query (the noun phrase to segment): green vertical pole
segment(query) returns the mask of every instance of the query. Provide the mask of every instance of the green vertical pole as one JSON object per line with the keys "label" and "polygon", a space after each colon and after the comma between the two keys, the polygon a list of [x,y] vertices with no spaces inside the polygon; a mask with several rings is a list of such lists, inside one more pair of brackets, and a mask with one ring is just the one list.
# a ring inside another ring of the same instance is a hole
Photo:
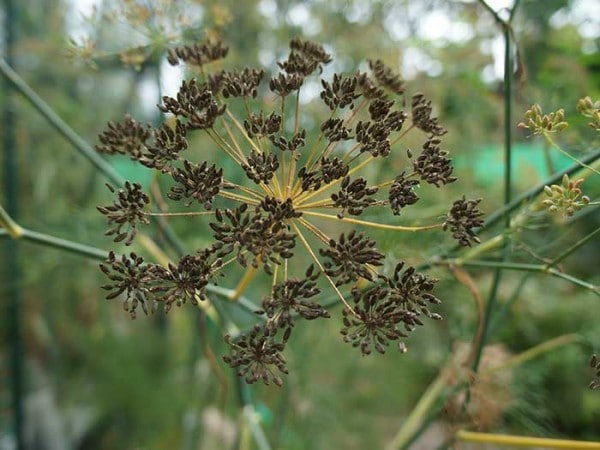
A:
{"label": "green vertical pole", "polygon": [[[10,363],[12,402],[14,432],[17,450],[25,450],[23,431],[24,425],[23,402],[23,348],[21,336],[21,296],[19,285],[21,274],[19,256],[19,246],[16,240],[9,239],[5,243],[5,270],[4,277],[8,302],[6,318],[11,350]],[[3,171],[3,190],[5,194],[4,202],[8,213],[13,219],[18,220],[18,173],[15,129],[16,123],[16,109],[11,85],[6,79],[2,78],[2,92],[4,93],[2,117],[4,131],[2,139],[4,156]],[[17,19],[16,6],[14,0],[4,0],[4,43],[5,53],[4,58],[9,65],[14,67],[15,24]]]}

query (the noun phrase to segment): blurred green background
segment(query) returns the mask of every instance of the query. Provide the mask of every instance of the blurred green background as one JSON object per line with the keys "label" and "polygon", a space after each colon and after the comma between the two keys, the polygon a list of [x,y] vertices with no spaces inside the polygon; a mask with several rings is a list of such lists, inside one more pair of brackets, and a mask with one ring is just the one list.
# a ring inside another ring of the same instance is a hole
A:
{"label": "blurred green background", "polygon": [[[461,354],[461,347],[472,340],[478,317],[468,290],[442,267],[429,271],[441,280],[436,289],[445,321],[428,323],[408,338],[409,352],[363,357],[340,340],[338,309],[334,319],[320,324],[299,324],[285,354],[291,370],[283,388],[256,386],[241,390],[231,370],[221,363],[217,375],[206,360],[207,348],[218,357],[226,350],[219,327],[203,319],[192,305],[132,322],[117,302],[106,302],[99,287],[105,282],[95,261],[29,243],[13,244],[4,235],[0,238],[0,450],[15,448],[10,351],[15,341],[9,308],[14,300],[20,303],[23,376],[23,431],[28,449],[210,449],[243,448],[244,440],[239,396],[253,405],[272,449],[380,449],[390,442],[419,398],[447,361]],[[490,14],[474,1],[259,0],[237,1],[97,1],[95,16],[88,2],[60,0],[19,0],[8,18],[8,0],[2,1],[0,12],[14,27],[14,68],[76,132],[93,145],[108,120],[120,120],[125,113],[156,124],[162,119],[154,106],[165,93],[172,96],[182,74],[164,64],[164,43],[219,35],[231,46],[228,67],[263,65],[272,72],[287,53],[289,40],[298,35],[321,43],[335,56],[332,70],[349,72],[366,68],[366,59],[381,59],[405,75],[410,93],[422,91],[432,100],[441,123],[449,129],[443,144],[452,151],[460,183],[440,195],[434,189],[407,219],[442,215],[450,200],[464,194],[483,198],[482,207],[487,214],[502,206],[503,149],[502,35]],[[484,358],[501,360],[561,334],[579,333],[582,341],[555,350],[511,370],[503,386],[481,383],[479,418],[487,430],[508,433],[600,440],[600,395],[586,388],[593,374],[587,363],[593,351],[600,351],[599,298],[591,292],[543,275],[512,272],[504,274],[498,297],[504,314],[495,324]],[[540,103],[546,111],[564,108],[571,127],[560,137],[563,147],[579,157],[598,147],[599,140],[575,111],[576,100],[584,96],[600,98],[600,9],[597,2],[578,0],[523,0],[515,18],[515,37],[524,71],[515,81],[515,126],[532,103]],[[95,207],[110,202],[103,178],[19,94],[13,94],[14,148],[1,148],[4,168],[12,151],[16,161],[14,194],[7,187],[7,170],[3,171],[1,204],[18,203],[17,222],[29,229],[106,249],[116,247],[104,234],[106,222]],[[527,262],[554,256],[600,225],[600,217],[593,206],[568,221],[544,218],[511,241],[513,259]],[[572,162],[515,127],[515,195],[532,187]],[[383,252],[416,265],[452,246],[446,237],[373,233]],[[599,247],[596,239],[565,260],[561,268],[579,278],[598,284]],[[458,422],[454,398],[413,448],[436,448]],[[110,161],[126,177],[149,185],[153,175],[124,159]],[[193,249],[211,237],[182,220],[172,225]],[[485,299],[490,286],[492,271],[473,268],[469,271]],[[597,200],[600,188],[597,178],[585,182],[584,191]],[[0,91],[0,111],[6,111],[9,90]],[[190,147],[204,150],[208,143],[199,137]],[[7,122],[2,121],[0,136],[7,136]],[[163,14],[143,16],[154,7]],[[512,2],[489,2],[499,8]],[[2,55],[9,45],[3,38]],[[246,295],[258,304],[251,290]]]}

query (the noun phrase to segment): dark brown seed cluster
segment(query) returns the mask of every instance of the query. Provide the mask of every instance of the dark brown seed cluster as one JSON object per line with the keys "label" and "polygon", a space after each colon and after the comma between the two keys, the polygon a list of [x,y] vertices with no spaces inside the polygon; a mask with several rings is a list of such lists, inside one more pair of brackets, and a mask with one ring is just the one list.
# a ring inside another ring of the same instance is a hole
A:
{"label": "dark brown seed cluster", "polygon": [[455,239],[463,246],[471,246],[473,242],[480,243],[479,239],[475,234],[474,229],[481,227],[484,223],[482,218],[483,213],[477,208],[482,199],[472,200],[467,200],[464,195],[463,198],[455,201],[447,216],[446,220],[443,225],[444,230],[449,229]]}
{"label": "dark brown seed cluster", "polygon": [[178,119],[174,129],[165,124],[155,129],[148,124],[142,124],[135,121],[127,114],[121,123],[108,122],[108,129],[100,134],[99,139],[102,145],[97,145],[96,150],[101,153],[126,155],[146,166],[166,172],[170,171],[172,163],[178,159],[180,152],[187,149],[186,128]]}
{"label": "dark brown seed cluster", "polygon": [[411,205],[417,202],[419,198],[414,189],[419,185],[419,181],[412,179],[407,179],[405,176],[405,172],[401,172],[394,180],[393,184],[391,185],[388,198],[390,206],[394,214],[396,215],[400,214],[401,209],[406,206]]}
{"label": "dark brown seed cluster", "polygon": [[167,172],[171,170],[171,164],[179,158],[180,152],[188,148],[188,143],[186,137],[186,127],[177,119],[175,129],[164,123],[160,128],[155,131],[155,143],[147,145],[147,151],[141,156],[140,161],[145,166]]}
{"label": "dark brown seed cluster", "polygon": [[350,134],[352,130],[344,126],[344,120],[337,118],[330,118],[324,122],[321,126],[321,130],[326,138],[331,142],[335,142],[339,141],[348,140],[352,138]]}
{"label": "dark brown seed cluster", "polygon": [[329,313],[319,304],[309,299],[318,295],[321,291],[317,286],[316,281],[319,277],[320,273],[314,270],[314,266],[310,266],[307,270],[303,279],[291,278],[280,283],[275,284],[272,289],[271,296],[263,300],[261,313],[265,313],[268,319],[266,326],[274,330],[281,328],[285,330],[284,332],[283,341],[287,342],[296,315],[308,320],[313,320],[319,318],[329,318]]}
{"label": "dark brown seed cluster", "polygon": [[168,197],[174,200],[190,199],[186,204],[188,207],[194,200],[203,205],[205,209],[210,210],[214,199],[221,189],[223,182],[223,169],[217,169],[214,164],[209,166],[205,160],[200,166],[185,159],[183,169],[177,168],[172,171],[172,177],[179,185],[171,188]]}
{"label": "dark brown seed cluster", "polygon": [[368,187],[366,179],[361,177],[351,181],[348,175],[342,181],[340,186],[341,188],[338,192],[331,195],[333,201],[335,206],[342,210],[337,214],[339,218],[343,218],[346,211],[351,215],[358,216],[368,207],[376,203],[376,201],[372,196],[378,191],[378,187]]}
{"label": "dark brown seed cluster", "polygon": [[231,71],[233,72],[223,71],[221,74],[221,80],[220,82],[221,92],[224,98],[235,97],[247,97],[256,98],[258,94],[258,87],[264,75],[264,70],[246,68],[241,71]]}
{"label": "dark brown seed cluster", "polygon": [[141,306],[145,314],[154,313],[158,303],[163,303],[165,312],[168,313],[173,305],[181,306],[189,300],[193,305],[206,298],[206,287],[216,274],[222,264],[222,260],[216,257],[212,248],[197,253],[183,256],[177,264],[169,264],[165,267],[155,264],[144,263],[144,259],[133,252],[128,255],[123,255],[119,258],[112,251],[104,263],[99,266],[110,282],[101,288],[110,291],[106,298],[113,299],[125,293],[124,309],[129,312],[132,319],[136,317],[137,306]]}
{"label": "dark brown seed cluster", "polygon": [[416,325],[423,325],[417,318],[422,314],[434,320],[440,320],[441,316],[436,313],[432,313],[429,309],[430,305],[436,305],[442,302],[432,294],[433,289],[437,280],[426,276],[417,272],[413,266],[404,267],[406,263],[402,262],[396,265],[392,279],[383,277],[389,289],[389,297],[398,307],[407,312],[406,320],[404,322],[406,331],[412,331]]}
{"label": "dark brown seed cluster", "polygon": [[[181,46],[168,51],[169,63],[201,66],[197,77],[184,81],[175,97],[164,96],[158,107],[169,119],[159,127],[138,122],[127,115],[121,123],[111,123],[99,137],[98,152],[126,155],[158,173],[173,185],[166,194],[169,212],[146,212],[150,200],[139,184],[128,182],[120,189],[110,188],[116,197],[112,205],[97,208],[108,218],[108,234],[131,245],[140,224],[147,224],[149,215],[182,216],[182,220],[203,221],[212,228],[212,240],[205,249],[181,256],[175,262],[162,265],[144,262],[135,252],[118,258],[113,252],[101,267],[109,282],[104,286],[110,299],[125,297],[125,308],[134,318],[139,305],[148,314],[162,303],[166,313],[174,306],[210,301],[206,294],[216,276],[240,277],[229,298],[237,300],[253,277],[266,277],[271,292],[263,296],[260,324],[227,340],[232,352],[223,359],[249,382],[282,383],[281,374],[288,373],[282,353],[298,320],[330,317],[319,300],[325,287],[344,304],[343,338],[366,354],[385,351],[391,341],[398,341],[400,350],[406,350],[401,340],[422,321],[423,316],[439,320],[440,316],[429,309],[440,301],[433,293],[435,281],[400,263],[389,277],[382,272],[384,257],[363,227],[416,231],[444,227],[464,246],[478,241],[473,230],[483,224],[477,200],[456,200],[444,222],[415,227],[398,222],[401,211],[420,200],[419,187],[424,182],[440,188],[454,181],[452,162],[438,137],[446,132],[432,115],[432,104],[420,93],[408,100],[404,79],[380,60],[369,61],[369,73],[335,73],[331,79],[322,79],[322,69],[332,58],[320,44],[294,38],[287,59],[278,64],[280,72],[265,81],[265,70],[253,68],[212,70],[209,64],[226,56],[228,49],[222,42]],[[303,112],[300,92],[307,77],[315,75],[323,88],[317,101],[323,108],[323,120],[314,123],[314,110]],[[206,152],[186,151],[195,134],[203,134],[221,154],[190,160]],[[410,131],[426,137],[422,150],[415,158],[400,140]],[[404,166],[394,174],[366,166],[379,164],[386,158]],[[313,264],[303,273],[293,257],[300,250]],[[314,136],[301,126],[313,122]],[[354,218],[369,209],[369,217]],[[406,152],[409,161],[397,155]],[[339,238],[330,237],[332,228]],[[265,91],[267,80],[271,93]]]}
{"label": "dark brown seed cluster", "polygon": [[165,312],[169,312],[173,304],[180,307],[188,301],[197,306],[198,301],[206,299],[206,287],[214,273],[222,265],[222,259],[216,259],[212,262],[213,250],[206,250],[201,253],[183,256],[177,264],[168,264],[167,268],[157,265],[152,265],[149,270],[155,285],[150,288],[155,300],[164,304]]}
{"label": "dark brown seed cluster", "polygon": [[229,50],[228,46],[224,45],[221,41],[213,42],[209,42],[205,44],[196,43],[192,45],[186,45],[169,49],[167,59],[171,65],[176,65],[181,61],[191,65],[202,66],[206,64],[223,58],[227,56]]}
{"label": "dark brown seed cluster", "polygon": [[291,51],[286,61],[279,63],[280,67],[289,74],[298,74],[305,77],[313,73],[322,64],[326,64],[331,62],[331,57],[324,49],[321,45],[308,41],[296,38],[291,41],[290,45]]}
{"label": "dark brown seed cluster", "polygon": [[284,344],[277,341],[268,328],[257,325],[248,333],[243,335],[238,339],[234,340],[230,335],[225,335],[225,340],[230,346],[231,350],[231,354],[222,358],[230,366],[236,370],[238,376],[243,377],[247,383],[252,384],[259,380],[268,385],[272,382],[280,387],[283,383],[280,373],[287,374],[286,360],[281,353],[284,348]]}
{"label": "dark brown seed cluster", "polygon": [[346,307],[343,312],[343,320],[344,326],[341,331],[345,342],[351,343],[353,347],[358,347],[363,355],[371,354],[373,348],[382,355],[391,341],[395,341],[408,336],[405,332],[398,328],[403,321],[404,312],[398,308],[394,307],[393,303],[389,300],[387,288],[380,286],[374,286],[365,290],[352,289],[353,306],[354,314]]}
{"label": "dark brown seed cluster", "polygon": [[423,94],[419,93],[414,95],[412,98],[412,107],[411,111],[412,115],[412,121],[418,128],[432,136],[441,136],[447,133],[447,130],[440,125],[439,125],[437,117],[431,117],[432,111],[431,101],[426,100]]}
{"label": "dark brown seed cluster", "polygon": [[136,313],[137,307],[141,305],[143,312],[148,315],[148,311],[154,312],[156,305],[152,299],[151,286],[151,282],[152,277],[149,271],[149,266],[145,265],[143,258],[132,252],[129,256],[125,255],[119,258],[111,251],[108,258],[104,264],[100,264],[100,268],[110,281],[110,283],[103,285],[102,289],[109,291],[106,298],[109,300],[114,299],[123,294],[125,294],[124,308],[130,315],[132,319],[136,317]]}
{"label": "dark brown seed cluster", "polygon": [[306,135],[306,130],[300,130],[298,133],[294,134],[292,138],[288,139],[283,136],[278,136],[270,135],[269,138],[275,147],[283,151],[288,151],[293,152],[297,150],[305,145]]}
{"label": "dark brown seed cluster", "polygon": [[369,60],[369,66],[372,71],[374,76],[381,85],[398,95],[402,95],[405,90],[405,84],[401,77],[388,67],[380,60],[374,60],[376,61]]}
{"label": "dark brown seed cluster", "polygon": [[448,152],[441,150],[440,147],[441,140],[434,138],[426,141],[424,145],[421,153],[413,162],[414,171],[419,174],[422,180],[439,187],[442,185],[454,182],[458,179],[452,176],[453,171],[453,167],[449,158],[447,158]]}
{"label": "dark brown seed cluster", "polygon": [[257,184],[264,183],[268,185],[277,169],[279,168],[279,164],[277,155],[273,153],[268,154],[251,150],[251,151],[247,159],[247,163],[243,163],[241,166],[249,178]]}
{"label": "dark brown seed cluster", "polygon": [[149,198],[143,191],[140,183],[134,183],[126,182],[124,189],[115,190],[112,186],[106,184],[111,192],[116,193],[117,198],[111,206],[96,207],[101,213],[107,216],[107,221],[109,226],[114,224],[114,227],[108,229],[105,234],[109,236],[115,235],[114,241],[119,242],[125,240],[125,244],[129,245],[132,243],[137,231],[137,227],[139,223],[146,224],[150,222],[144,213],[145,206],[149,204]]}
{"label": "dark brown seed cluster", "polygon": [[326,274],[335,280],[337,286],[357,281],[362,278],[373,281],[373,267],[382,265],[384,255],[375,249],[376,242],[370,239],[362,233],[357,233],[353,230],[346,237],[343,232],[337,241],[332,239],[329,243],[329,247],[320,250],[320,254],[325,258],[324,266]]}
{"label": "dark brown seed cluster", "polygon": [[214,125],[217,118],[224,114],[227,106],[218,104],[212,90],[205,84],[199,85],[194,78],[190,82],[183,81],[176,98],[165,96],[163,98],[163,104],[158,107],[164,113],[171,113],[182,118],[187,119],[186,126],[190,129],[211,129]]}
{"label": "dark brown seed cluster", "polygon": [[386,100],[387,96],[384,90],[380,86],[376,84],[374,80],[365,73],[359,73],[357,76],[357,81],[360,88],[364,97],[371,100],[376,99],[381,99]]}
{"label": "dark brown seed cluster", "polygon": [[[384,353],[390,341],[396,341],[406,337],[408,332],[412,331],[417,326],[423,324],[418,316],[424,315],[435,320],[442,319],[440,315],[429,310],[430,305],[440,303],[440,300],[431,293],[437,280],[429,278],[416,272],[413,267],[407,267],[403,272],[404,262],[397,264],[392,278],[380,277],[383,283],[361,291],[355,288],[352,290],[354,315],[347,307],[344,311],[344,326],[342,333],[344,340],[359,348],[364,355],[370,354],[373,348],[380,353]],[[404,343],[400,341],[399,346],[400,351],[406,351]]]}
{"label": "dark brown seed cluster", "polygon": [[291,93],[298,90],[302,86],[304,79],[304,77],[296,73],[288,74],[281,73],[274,77],[270,80],[269,87],[272,91],[282,97],[285,97]]}
{"label": "dark brown seed cluster", "polygon": [[322,157],[320,160],[319,169],[309,172],[303,167],[299,170],[298,175],[302,182],[301,186],[304,191],[314,190],[318,190],[322,185],[326,185],[336,180],[344,177],[348,174],[349,166],[336,157],[330,159],[326,157]]}
{"label": "dark brown seed cluster", "polygon": [[276,220],[272,214],[264,212],[259,206],[253,211],[249,211],[245,203],[233,210],[227,209],[223,211],[217,209],[215,216],[217,221],[210,224],[214,232],[214,237],[217,242],[213,246],[219,258],[235,253],[237,262],[243,267],[247,267],[249,262],[254,267],[262,266],[267,274],[272,274],[273,265],[280,265],[283,259],[290,259],[293,255],[292,250],[295,246],[295,235],[288,231],[284,223],[280,220]]}
{"label": "dark brown seed cluster", "polygon": [[136,121],[130,116],[126,115],[122,123],[118,123],[108,122],[108,129],[102,132],[99,136],[99,140],[102,144],[95,147],[98,152],[109,154],[117,154],[128,155],[137,160],[141,155],[148,139],[152,136],[151,127],[147,124],[143,124]]}
{"label": "dark brown seed cluster", "polygon": [[332,110],[339,108],[342,109],[349,105],[352,109],[353,107],[354,100],[360,97],[360,94],[356,92],[357,88],[357,76],[345,77],[338,74],[334,74],[332,83],[325,80],[320,80],[324,90],[319,94],[325,104]]}
{"label": "dark brown seed cluster", "polygon": [[271,136],[280,130],[282,122],[282,117],[273,112],[267,116],[263,116],[263,111],[259,111],[261,112],[258,114],[251,113],[249,119],[244,119],[244,127],[249,138],[267,136]]}

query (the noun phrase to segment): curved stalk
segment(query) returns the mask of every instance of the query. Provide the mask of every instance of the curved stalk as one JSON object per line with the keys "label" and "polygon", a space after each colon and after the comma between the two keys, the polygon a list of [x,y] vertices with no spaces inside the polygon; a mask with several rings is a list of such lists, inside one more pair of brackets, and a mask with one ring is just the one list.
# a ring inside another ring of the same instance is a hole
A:
{"label": "curved stalk", "polygon": [[600,450],[600,443],[596,442],[546,438],[539,438],[524,436],[502,435],[498,434],[474,432],[459,430],[456,434],[456,441],[476,443],[483,443],[522,448],[535,448],[558,449],[577,450],[590,449]]}
{"label": "curved stalk", "polygon": [[436,229],[441,228],[442,224],[438,224],[423,226],[411,226],[391,225],[367,221],[345,217],[339,218],[338,216],[311,211],[303,211],[303,214],[318,217],[344,222],[353,223],[358,225],[369,226],[375,228],[399,231],[408,231],[412,232]]}

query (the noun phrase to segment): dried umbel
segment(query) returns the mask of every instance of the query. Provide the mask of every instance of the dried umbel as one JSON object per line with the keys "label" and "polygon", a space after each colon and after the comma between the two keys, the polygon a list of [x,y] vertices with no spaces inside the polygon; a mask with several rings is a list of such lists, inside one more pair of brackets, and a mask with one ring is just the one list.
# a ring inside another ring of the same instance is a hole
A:
{"label": "dried umbel", "polygon": [[[452,162],[439,137],[446,132],[439,124],[430,102],[418,93],[407,99],[405,81],[381,60],[369,61],[370,73],[334,74],[332,79],[320,79],[323,115],[313,133],[303,128],[299,95],[307,77],[320,77],[322,66],[331,62],[331,56],[318,44],[294,38],[288,58],[279,64],[280,72],[266,81],[263,69],[212,70],[212,61],[224,57],[228,48],[221,43],[198,44],[171,49],[168,60],[201,66],[203,76],[183,82],[176,97],[164,97],[159,109],[174,118],[157,129],[126,116],[122,124],[109,123],[96,149],[107,154],[126,154],[146,166],[157,170],[171,186],[166,196],[174,203],[167,216],[181,216],[180,220],[205,221],[212,231],[212,241],[203,248],[165,266],[145,262],[135,253],[119,258],[112,254],[102,268],[109,280],[109,299],[125,294],[127,308],[133,315],[140,304],[146,313],[154,310],[146,305],[162,304],[166,312],[174,305],[209,301],[208,288],[218,275],[236,277],[235,265],[244,273],[229,299],[236,300],[255,276],[265,278],[271,289],[263,294],[258,324],[248,332],[225,338],[232,350],[224,360],[249,382],[281,383],[287,368],[282,353],[298,320],[318,320],[331,317],[324,305],[324,294],[344,304],[342,338],[365,354],[385,351],[390,341],[397,341],[400,351],[407,351],[403,340],[425,317],[436,320],[441,317],[431,310],[440,300],[432,293],[436,281],[401,262],[390,276],[383,271],[385,257],[368,229],[385,229],[395,233],[448,229],[463,246],[476,242],[475,229],[483,224],[477,200],[460,199],[453,204],[445,221],[419,226],[401,223],[403,210],[418,202],[422,182],[440,189],[455,181]],[[99,208],[112,226],[108,233],[130,245],[139,224],[147,223],[149,199],[139,185],[129,183],[117,193],[115,204]],[[229,164],[222,165],[185,156],[193,133],[204,133]],[[409,133],[423,136],[419,153],[402,146],[402,138]],[[390,159],[386,170],[374,171],[371,167]],[[399,173],[389,175],[391,167],[400,165]]]}
{"label": "dried umbel", "polygon": [[443,225],[444,230],[449,229],[452,233],[453,237],[463,246],[471,246],[473,242],[479,243],[479,239],[475,234],[475,229],[481,227],[484,223],[482,218],[483,214],[478,208],[481,199],[473,200],[467,200],[463,195],[463,198],[455,201]]}

